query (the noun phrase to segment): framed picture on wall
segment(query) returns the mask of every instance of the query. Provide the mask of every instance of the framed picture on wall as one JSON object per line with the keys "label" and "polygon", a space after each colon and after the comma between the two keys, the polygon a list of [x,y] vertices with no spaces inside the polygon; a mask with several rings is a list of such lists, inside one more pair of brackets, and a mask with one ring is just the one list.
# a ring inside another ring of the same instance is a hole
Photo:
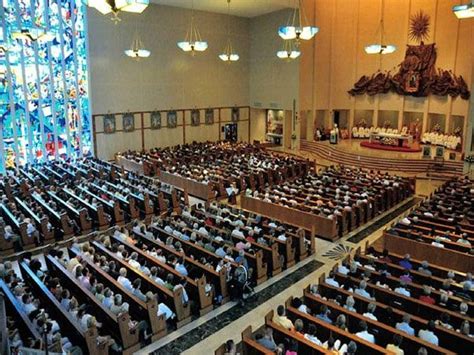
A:
{"label": "framed picture on wall", "polygon": [[456,160],[456,153],[454,152],[450,152],[449,155],[449,160]]}
{"label": "framed picture on wall", "polygon": [[425,159],[431,159],[431,146],[425,145],[424,147],[423,145],[422,152],[422,158]]}
{"label": "framed picture on wall", "polygon": [[198,109],[195,109],[191,110],[191,125],[194,126],[199,126],[200,124],[200,111]]}
{"label": "framed picture on wall", "polygon": [[239,120],[240,115],[240,111],[238,107],[233,107],[231,113],[231,118],[232,122],[238,122]]}
{"label": "framed picture on wall", "polygon": [[123,131],[126,132],[133,132],[135,128],[134,121],[134,115],[131,113],[127,113],[123,115]]}
{"label": "framed picture on wall", "polygon": [[205,110],[205,124],[210,125],[214,123],[214,110],[210,108],[209,108]]}
{"label": "framed picture on wall", "polygon": [[174,111],[168,111],[167,116],[167,127],[170,128],[176,128],[177,126],[177,112],[173,110]]}
{"label": "framed picture on wall", "polygon": [[435,152],[435,156],[438,157],[444,157],[444,150],[445,148],[441,146],[437,146]]}
{"label": "framed picture on wall", "polygon": [[112,134],[115,133],[116,129],[116,120],[115,115],[111,114],[108,114],[103,117],[104,133],[108,134]]}
{"label": "framed picture on wall", "polygon": [[150,121],[151,129],[160,129],[161,127],[161,112],[157,111],[153,112],[152,112],[150,116]]}

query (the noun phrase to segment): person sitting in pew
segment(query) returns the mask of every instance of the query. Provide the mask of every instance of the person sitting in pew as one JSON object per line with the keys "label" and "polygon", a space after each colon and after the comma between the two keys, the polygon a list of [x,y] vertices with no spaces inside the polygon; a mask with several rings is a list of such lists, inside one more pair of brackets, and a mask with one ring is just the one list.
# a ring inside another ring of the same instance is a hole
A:
{"label": "person sitting in pew", "polygon": [[367,308],[367,312],[363,313],[363,316],[370,319],[377,321],[377,317],[374,314],[374,313],[376,309],[376,304],[372,302],[368,304]]}
{"label": "person sitting in pew", "polygon": [[354,293],[361,296],[371,300],[376,300],[369,294],[370,293],[366,291],[367,283],[365,280],[361,280],[360,284],[359,282],[359,287],[355,289]]}
{"label": "person sitting in pew", "polygon": [[432,276],[432,272],[429,269],[429,265],[428,261],[424,260],[421,264],[417,271],[422,273],[428,276]]}
{"label": "person sitting in pew", "polygon": [[374,343],[375,345],[375,339],[374,335],[368,332],[368,327],[366,322],[362,320],[359,323],[359,333],[358,331],[355,335],[371,343]]}
{"label": "person sitting in pew", "polygon": [[419,330],[418,335],[419,338],[435,345],[438,346],[439,342],[438,338],[434,333],[436,326],[435,322],[432,320],[430,320],[427,325],[427,327],[428,328]]}
{"label": "person sitting in pew", "polygon": [[392,343],[388,344],[387,343],[386,349],[393,352],[396,355],[404,355],[404,350],[400,348],[401,344],[402,344],[403,338],[400,334],[394,334]]}
{"label": "person sitting in pew", "polygon": [[335,280],[335,275],[334,271],[331,270],[329,273],[328,277],[325,279],[325,283],[331,286],[339,288],[340,286],[339,282]]}
{"label": "person sitting in pew", "polygon": [[277,313],[273,318],[273,322],[289,330],[293,330],[294,328],[293,322],[288,318],[287,319],[285,307],[283,305],[279,305],[277,308]]}
{"label": "person sitting in pew", "polygon": [[432,297],[431,296],[431,288],[428,286],[424,285],[423,288],[423,296],[422,294],[419,298],[419,300],[425,303],[430,304],[432,305],[436,303],[435,299]]}
{"label": "person sitting in pew", "polygon": [[273,335],[273,329],[269,327],[265,326],[263,334],[259,333],[255,335],[255,339],[260,345],[264,346],[268,350],[276,352],[278,349],[278,347],[274,340]]}
{"label": "person sitting in pew", "polygon": [[401,266],[405,269],[410,270],[412,270],[413,266],[411,262],[410,261],[410,255],[408,254],[406,254],[403,259],[403,260],[400,261],[399,264]]}
{"label": "person sitting in pew", "polygon": [[125,268],[120,268],[119,273],[120,276],[117,279],[118,282],[129,291],[132,292],[133,292],[133,286],[131,282],[127,277],[127,269]]}
{"label": "person sitting in pew", "polygon": [[409,297],[411,296],[410,290],[408,288],[406,282],[400,280],[399,287],[395,288],[394,291],[395,292],[403,295]]}
{"label": "person sitting in pew", "polygon": [[412,336],[414,336],[415,330],[414,332],[414,328],[410,326],[411,316],[407,313],[406,313],[403,315],[402,322],[398,323],[396,323],[396,329],[403,331],[408,334]]}
{"label": "person sitting in pew", "polygon": [[326,305],[322,305],[320,309],[320,313],[316,315],[316,319],[317,318],[330,324],[334,323],[333,322],[329,315],[331,313],[329,309]]}
{"label": "person sitting in pew", "polygon": [[308,331],[304,334],[304,338],[308,340],[317,345],[322,346],[322,342],[316,337],[317,329],[315,325],[311,323],[308,327]]}

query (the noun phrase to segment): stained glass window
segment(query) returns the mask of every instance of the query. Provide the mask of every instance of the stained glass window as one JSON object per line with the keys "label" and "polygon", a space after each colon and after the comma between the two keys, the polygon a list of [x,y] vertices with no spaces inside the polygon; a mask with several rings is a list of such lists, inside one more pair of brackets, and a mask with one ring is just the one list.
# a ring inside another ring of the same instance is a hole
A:
{"label": "stained glass window", "polygon": [[79,0],[1,0],[0,15],[0,114],[1,150],[0,172],[15,165],[45,161],[57,158],[73,158],[91,154],[92,146],[92,136],[88,87],[86,6]]}

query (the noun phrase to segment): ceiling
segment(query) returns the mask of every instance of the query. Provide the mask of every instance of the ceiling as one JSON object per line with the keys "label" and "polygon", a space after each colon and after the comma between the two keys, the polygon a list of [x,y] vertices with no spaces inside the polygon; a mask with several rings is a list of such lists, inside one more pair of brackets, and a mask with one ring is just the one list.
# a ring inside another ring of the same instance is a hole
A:
{"label": "ceiling", "polygon": [[[230,14],[235,16],[246,17],[253,17],[290,7],[295,2],[292,0],[232,0],[230,4]],[[227,14],[227,0],[194,0],[194,7],[196,10]],[[193,0],[149,0],[155,4],[186,8],[192,8],[192,4]]]}

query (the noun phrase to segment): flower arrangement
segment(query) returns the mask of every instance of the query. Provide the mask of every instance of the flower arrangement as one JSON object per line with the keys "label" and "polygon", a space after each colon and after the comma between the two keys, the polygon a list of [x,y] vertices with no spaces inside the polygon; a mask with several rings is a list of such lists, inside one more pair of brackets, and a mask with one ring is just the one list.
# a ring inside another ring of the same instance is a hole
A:
{"label": "flower arrangement", "polygon": [[470,155],[468,156],[463,160],[467,163],[472,164],[474,163],[474,155]]}

